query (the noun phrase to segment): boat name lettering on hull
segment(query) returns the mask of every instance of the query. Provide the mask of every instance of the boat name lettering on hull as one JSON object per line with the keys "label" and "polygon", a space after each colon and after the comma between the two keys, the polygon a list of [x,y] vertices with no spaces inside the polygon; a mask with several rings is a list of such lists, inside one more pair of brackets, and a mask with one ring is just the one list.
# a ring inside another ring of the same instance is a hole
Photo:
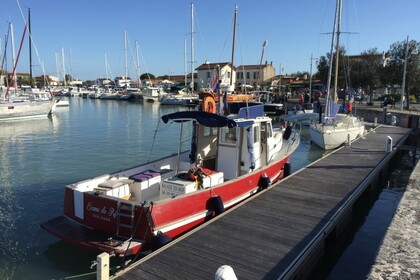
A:
{"label": "boat name lettering on hull", "polygon": [[93,206],[91,202],[89,202],[86,207],[87,211],[92,213],[92,218],[110,222],[111,221],[111,217],[115,217],[115,208],[111,207],[108,210],[106,206],[104,206],[101,210],[100,207]]}

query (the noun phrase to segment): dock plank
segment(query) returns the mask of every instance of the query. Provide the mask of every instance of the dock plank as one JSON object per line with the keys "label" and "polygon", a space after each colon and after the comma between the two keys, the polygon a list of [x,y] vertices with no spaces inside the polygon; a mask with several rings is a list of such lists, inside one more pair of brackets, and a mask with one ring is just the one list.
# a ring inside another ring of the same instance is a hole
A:
{"label": "dock plank", "polygon": [[344,147],[328,155],[266,190],[210,221],[210,222],[173,242],[161,250],[141,260],[126,271],[116,274],[117,279],[212,279],[219,266],[226,264],[232,266],[238,279],[266,279],[277,278],[290,268],[314,240],[320,234],[342,207],[346,206],[349,200],[361,187],[363,182],[386,157],[385,145],[387,136],[392,136],[394,147],[409,133],[408,129],[398,127],[380,126],[363,138],[352,143],[350,147]]}

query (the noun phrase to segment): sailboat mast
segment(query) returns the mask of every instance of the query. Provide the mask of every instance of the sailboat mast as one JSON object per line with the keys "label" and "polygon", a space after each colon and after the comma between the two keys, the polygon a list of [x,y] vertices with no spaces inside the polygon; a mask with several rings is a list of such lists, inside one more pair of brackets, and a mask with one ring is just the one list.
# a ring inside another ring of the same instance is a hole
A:
{"label": "sailboat mast", "polygon": [[[32,39],[30,35],[29,38],[29,54],[30,78],[30,85],[32,88],[33,80],[32,63]],[[28,8],[28,22],[29,34],[33,34],[31,32],[31,21],[30,12],[30,8]]]}
{"label": "sailboat mast", "polygon": [[339,57],[339,51],[340,45],[339,47],[340,39],[339,41],[341,29],[341,24],[342,4],[342,0],[338,0],[337,22],[337,26],[336,51],[335,72],[334,83],[334,89],[332,99],[333,97],[334,102],[337,102],[338,96],[337,98],[338,86],[338,77]]}
{"label": "sailboat mast", "polygon": [[232,49],[231,64],[231,71],[230,84],[232,87],[233,83],[233,74],[234,56],[235,45],[236,35],[236,29],[237,11],[237,4],[235,7],[234,18],[233,35]]}
{"label": "sailboat mast", "polygon": [[124,34],[124,45],[125,61],[125,83],[126,87],[128,87],[127,83],[128,79],[127,76],[128,78],[128,72],[127,55],[127,33],[125,29]]}
{"label": "sailboat mast", "polygon": [[195,4],[191,3],[191,91],[193,94],[194,90],[194,5]]}
{"label": "sailboat mast", "polygon": [[66,80],[65,65],[64,48],[62,48],[62,60],[63,68],[62,70],[63,74],[62,72],[63,76],[63,85],[66,86]]}
{"label": "sailboat mast", "polygon": [[140,62],[139,47],[137,39],[135,42],[136,48],[136,55],[137,67],[136,71],[137,70],[138,86],[139,89],[140,87],[140,79],[141,81],[140,76],[141,76],[140,67]]}
{"label": "sailboat mast", "polygon": [[186,88],[187,86],[187,57],[186,59],[187,55],[187,38],[186,40],[187,36],[185,34],[184,37],[184,84]]}
{"label": "sailboat mast", "polygon": [[55,52],[56,69],[56,75],[59,80],[60,74],[60,65],[58,52]]}
{"label": "sailboat mast", "polygon": [[330,114],[330,109],[328,105],[330,103],[331,91],[330,92],[331,82],[332,69],[333,59],[333,54],[335,38],[337,21],[339,1],[340,2],[342,0],[337,0],[337,3],[335,13],[334,22],[333,27],[331,44],[330,51],[329,65],[327,83],[327,96],[325,112],[325,117],[327,118]]}
{"label": "sailboat mast", "polygon": [[[11,35],[11,39],[12,55],[12,64],[14,67],[14,69],[12,73],[12,78],[14,90],[16,91],[16,71],[15,73],[16,57],[15,53],[14,36],[13,25],[10,21],[9,26]],[[26,31],[26,27],[25,25],[25,29]]]}
{"label": "sailboat mast", "polygon": [[105,61],[106,75],[106,79],[108,80],[109,79],[108,70],[107,53],[106,55],[106,52],[104,55]]}

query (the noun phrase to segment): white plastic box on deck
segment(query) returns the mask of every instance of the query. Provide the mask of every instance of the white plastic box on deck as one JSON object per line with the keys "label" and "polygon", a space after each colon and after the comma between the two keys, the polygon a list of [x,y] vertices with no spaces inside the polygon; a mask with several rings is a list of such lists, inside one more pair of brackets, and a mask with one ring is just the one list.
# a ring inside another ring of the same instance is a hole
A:
{"label": "white plastic box on deck", "polygon": [[161,173],[156,171],[151,170],[147,170],[140,173],[133,175],[128,178],[134,180],[132,187],[131,192],[135,199],[140,201],[141,200],[148,199],[159,194],[159,188],[161,180]]}
{"label": "white plastic box on deck", "polygon": [[133,180],[127,179],[120,179],[116,180],[108,180],[99,184],[94,190],[94,192],[115,197],[122,198],[128,197],[130,195],[130,191],[129,184],[133,182]]}

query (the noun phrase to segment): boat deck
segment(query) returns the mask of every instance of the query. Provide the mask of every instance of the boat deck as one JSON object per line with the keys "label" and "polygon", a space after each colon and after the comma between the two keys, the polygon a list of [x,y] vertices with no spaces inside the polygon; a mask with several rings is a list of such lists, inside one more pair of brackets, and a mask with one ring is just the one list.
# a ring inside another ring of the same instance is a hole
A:
{"label": "boat deck", "polygon": [[[378,178],[385,177],[385,167],[396,152],[395,147],[402,144],[409,134],[409,129],[392,126],[380,126],[363,138],[353,142],[350,147],[341,148],[286,178],[274,186],[257,194],[253,197],[176,240],[166,246],[142,259],[124,271],[119,272],[115,277],[119,279],[213,279],[218,268],[223,265],[230,265],[239,279],[287,279],[296,276],[296,272],[322,244],[320,240],[325,239],[332,231],[345,213],[350,211],[358,197]],[[392,137],[394,150],[386,152],[386,136]]]}

